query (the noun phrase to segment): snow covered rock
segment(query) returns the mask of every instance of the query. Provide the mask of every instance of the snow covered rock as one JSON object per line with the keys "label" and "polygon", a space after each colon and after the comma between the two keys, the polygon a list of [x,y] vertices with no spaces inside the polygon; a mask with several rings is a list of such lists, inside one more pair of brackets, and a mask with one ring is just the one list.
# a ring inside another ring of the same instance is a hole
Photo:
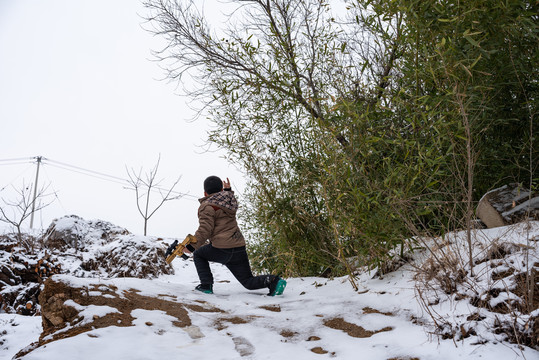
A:
{"label": "snow covered rock", "polygon": [[166,247],[160,238],[139,236],[130,233],[125,229],[105,221],[97,220],[88,221],[77,216],[71,215],[54,220],[45,233],[42,243],[56,256],[63,259],[64,267],[64,273],[82,277],[121,277],[154,278],[162,274],[173,274],[173,268],[166,264],[164,254]]}
{"label": "snow covered rock", "polygon": [[533,196],[530,200],[530,191],[515,183],[498,188],[490,191],[483,196],[479,202],[477,207],[476,214],[488,228],[498,227],[516,223],[525,219],[528,215],[533,219],[539,220],[539,196]]}
{"label": "snow covered rock", "polygon": [[98,243],[103,244],[109,241],[119,235],[128,235],[129,231],[108,222],[97,220],[88,221],[75,215],[69,215],[54,220],[47,229],[43,238],[43,242],[46,247],[52,249],[64,250],[69,248],[74,249],[83,249],[88,246]]}
{"label": "snow covered rock", "polygon": [[124,235],[109,243],[92,251],[93,256],[88,256],[80,265],[84,270],[104,275],[111,278],[120,277],[155,278],[162,274],[169,274],[173,273],[173,268],[166,264],[164,255],[165,249],[162,244],[154,239],[146,237],[133,235]]}

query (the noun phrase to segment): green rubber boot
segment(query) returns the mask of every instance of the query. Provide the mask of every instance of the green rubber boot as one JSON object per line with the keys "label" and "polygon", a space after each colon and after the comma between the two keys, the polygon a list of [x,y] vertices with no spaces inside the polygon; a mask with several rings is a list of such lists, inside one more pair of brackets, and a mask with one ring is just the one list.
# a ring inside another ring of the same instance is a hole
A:
{"label": "green rubber boot", "polygon": [[271,284],[270,283],[269,289],[270,291],[268,295],[271,296],[282,295],[286,287],[287,283],[285,280],[277,276]]}
{"label": "green rubber boot", "polygon": [[204,285],[200,284],[194,289],[197,291],[199,291],[206,294],[213,294],[213,292],[212,285]]}

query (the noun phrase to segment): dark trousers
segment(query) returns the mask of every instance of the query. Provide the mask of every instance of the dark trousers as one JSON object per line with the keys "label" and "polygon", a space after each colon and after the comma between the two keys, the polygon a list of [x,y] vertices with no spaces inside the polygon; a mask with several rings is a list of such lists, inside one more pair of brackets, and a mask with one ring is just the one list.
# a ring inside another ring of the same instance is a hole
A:
{"label": "dark trousers", "polygon": [[210,243],[201,247],[194,252],[194,261],[200,281],[202,285],[209,285],[214,283],[213,276],[210,267],[209,262],[216,262],[225,265],[239,282],[247,289],[251,290],[260,289],[268,287],[275,276],[271,275],[267,275],[253,276],[250,266],[245,246],[228,249],[221,249],[213,247]]}

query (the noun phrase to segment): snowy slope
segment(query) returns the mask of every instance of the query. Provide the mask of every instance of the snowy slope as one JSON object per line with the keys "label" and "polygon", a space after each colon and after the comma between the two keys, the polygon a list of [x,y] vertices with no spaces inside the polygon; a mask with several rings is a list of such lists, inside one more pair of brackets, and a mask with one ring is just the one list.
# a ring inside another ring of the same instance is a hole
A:
{"label": "snowy slope", "polygon": [[[268,297],[265,290],[247,291],[231,276],[226,268],[216,264],[212,265],[216,281],[213,296],[192,291],[197,283],[196,271],[191,260],[185,261],[179,259],[174,261],[175,275],[164,275],[152,280],[128,278],[104,279],[80,279],[72,277],[64,278],[78,286],[91,284],[114,285],[118,294],[135,289],[141,295],[187,304],[195,304],[218,308],[221,312],[187,311],[192,324],[188,327],[175,327],[176,318],[160,310],[135,309],[131,314],[135,319],[130,327],[109,326],[50,343],[27,354],[23,360],[81,359],[129,359],[268,359],[283,358],[297,360],[323,358],[352,359],[493,359],[539,359],[539,352],[530,348],[509,344],[493,333],[479,333],[458,341],[451,339],[444,340],[431,334],[432,320],[419,304],[415,290],[414,265],[407,265],[381,279],[372,277],[372,272],[359,275],[357,281],[360,288],[356,293],[346,278],[290,278],[284,296]],[[16,352],[39,337],[41,319],[0,313],[0,360],[11,359]],[[460,302],[453,299],[448,302],[441,302],[436,310],[448,318],[459,318],[475,311],[467,298]],[[88,307],[83,312],[88,318],[104,316],[114,308]],[[500,229],[481,232],[485,240],[490,234],[498,239],[504,233]],[[524,242],[520,231],[504,231],[517,242]],[[535,222],[531,235],[535,239],[539,234],[539,224]]]}

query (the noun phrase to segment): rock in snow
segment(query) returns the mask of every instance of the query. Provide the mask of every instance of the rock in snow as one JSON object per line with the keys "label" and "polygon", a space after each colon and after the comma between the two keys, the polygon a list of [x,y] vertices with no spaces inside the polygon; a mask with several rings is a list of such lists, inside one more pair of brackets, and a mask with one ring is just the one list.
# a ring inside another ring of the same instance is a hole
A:
{"label": "rock in snow", "polygon": [[173,268],[166,264],[164,257],[165,246],[162,238],[148,237],[131,234],[125,229],[104,221],[98,220],[88,221],[73,215],[54,220],[45,233],[43,240],[44,246],[55,255],[61,257],[71,257],[69,268],[65,273],[83,277],[104,277],[108,278],[121,277],[154,278],[162,274],[173,274]]}
{"label": "rock in snow", "polygon": [[516,223],[523,220],[527,215],[532,219],[539,220],[539,196],[535,195],[530,196],[530,190],[524,188],[519,184],[514,183],[490,191],[483,196],[479,202],[476,211],[477,215],[488,228],[498,227]]}

